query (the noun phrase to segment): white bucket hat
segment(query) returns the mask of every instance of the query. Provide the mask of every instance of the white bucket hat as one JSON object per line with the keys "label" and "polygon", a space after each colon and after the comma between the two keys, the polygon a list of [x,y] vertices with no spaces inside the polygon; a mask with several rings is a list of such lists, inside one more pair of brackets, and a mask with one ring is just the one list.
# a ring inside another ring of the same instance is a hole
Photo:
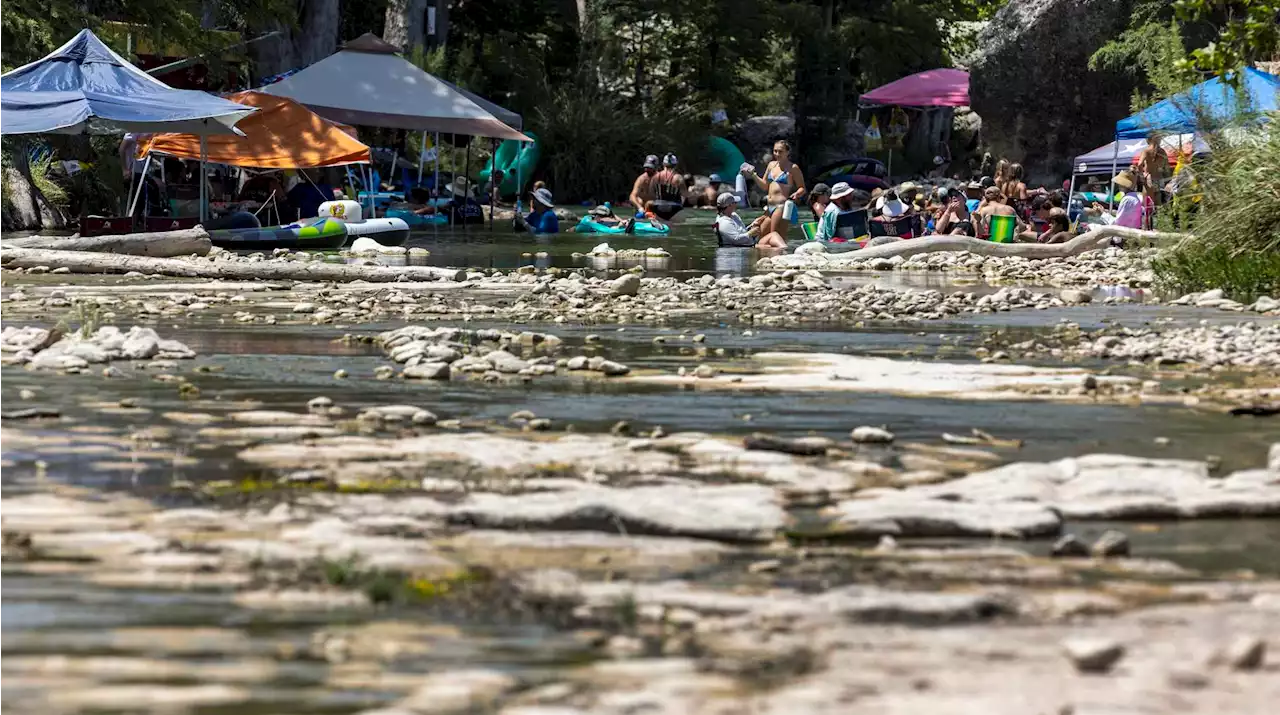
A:
{"label": "white bucket hat", "polygon": [[853,194],[855,190],[846,182],[837,182],[831,189],[831,199],[834,201]]}
{"label": "white bucket hat", "polygon": [[548,208],[554,208],[554,202],[552,193],[544,187],[536,189],[532,194],[534,199]]}

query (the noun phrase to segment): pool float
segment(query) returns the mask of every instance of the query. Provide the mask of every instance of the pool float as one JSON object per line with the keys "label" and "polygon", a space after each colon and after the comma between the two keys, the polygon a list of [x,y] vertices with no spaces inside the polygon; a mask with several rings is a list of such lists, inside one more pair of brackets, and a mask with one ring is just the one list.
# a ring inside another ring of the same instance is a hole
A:
{"label": "pool float", "polygon": [[337,250],[349,239],[344,221],[327,217],[317,217],[286,225],[255,228],[212,230],[209,234],[212,245],[231,250],[261,251],[282,248],[305,250]]}
{"label": "pool float", "polygon": [[419,215],[408,209],[390,209],[386,211],[387,218],[393,218],[402,220],[412,229],[420,228],[430,226],[447,225],[449,222],[447,213],[439,213],[427,215]]}
{"label": "pool float", "polygon": [[395,246],[403,244],[409,234],[409,224],[400,218],[376,218],[364,219],[361,207],[353,201],[346,200],[322,202],[318,210],[318,217],[336,219],[344,222],[349,241],[365,235],[385,246]]}
{"label": "pool float", "polygon": [[746,161],[745,157],[735,144],[723,137],[713,136],[708,141],[708,157],[713,173],[717,173],[732,184],[733,178],[739,174],[741,167]]}
{"label": "pool float", "polygon": [[518,181],[528,184],[540,158],[541,148],[540,140],[535,133],[528,131],[522,132],[531,138],[533,142],[521,142],[514,140],[506,140],[501,143],[489,165],[480,171],[479,178],[482,183],[489,181],[491,172],[495,168],[503,172],[503,180],[499,185],[501,196],[512,196],[522,192],[523,188],[518,185]]}
{"label": "pool float", "polygon": [[[624,225],[610,226],[602,224],[590,216],[583,216],[574,230],[578,233],[595,233],[611,235],[628,235]],[[670,227],[665,225],[659,227],[647,222],[637,221],[634,228],[633,235],[659,235],[664,236],[670,233]]]}

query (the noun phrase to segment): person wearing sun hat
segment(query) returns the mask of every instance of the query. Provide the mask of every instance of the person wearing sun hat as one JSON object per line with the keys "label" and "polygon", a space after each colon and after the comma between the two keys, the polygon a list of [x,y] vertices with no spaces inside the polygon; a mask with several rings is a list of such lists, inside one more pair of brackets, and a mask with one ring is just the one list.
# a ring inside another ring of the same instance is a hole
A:
{"label": "person wearing sun hat", "polygon": [[1144,223],[1145,211],[1144,183],[1142,174],[1126,169],[1116,175],[1113,179],[1113,183],[1118,187],[1124,190],[1124,195],[1119,204],[1112,224],[1132,228],[1142,228]]}
{"label": "person wearing sun hat", "polygon": [[550,191],[544,187],[540,187],[533,190],[531,194],[531,202],[532,212],[526,216],[517,216],[514,221],[516,230],[521,230],[536,234],[554,234],[559,232],[558,218],[554,211],[554,200]]}
{"label": "person wearing sun hat", "polygon": [[814,236],[815,240],[830,241],[845,237],[841,236],[841,230],[844,224],[848,224],[852,214],[858,211],[858,192],[846,182],[839,182],[830,188],[831,203],[822,214],[819,224]]}

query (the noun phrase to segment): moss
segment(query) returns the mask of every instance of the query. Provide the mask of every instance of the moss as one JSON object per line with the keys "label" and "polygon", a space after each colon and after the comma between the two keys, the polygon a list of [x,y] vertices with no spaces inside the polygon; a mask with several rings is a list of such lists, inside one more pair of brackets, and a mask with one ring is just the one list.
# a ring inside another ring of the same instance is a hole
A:
{"label": "moss", "polygon": [[341,559],[319,558],[308,570],[314,575],[309,578],[304,574],[304,580],[318,580],[329,586],[363,592],[372,603],[384,605],[421,605],[445,599],[465,597],[474,588],[491,583],[492,575],[483,569],[464,568],[442,575],[430,576],[383,569],[364,568],[356,556],[352,555]]}

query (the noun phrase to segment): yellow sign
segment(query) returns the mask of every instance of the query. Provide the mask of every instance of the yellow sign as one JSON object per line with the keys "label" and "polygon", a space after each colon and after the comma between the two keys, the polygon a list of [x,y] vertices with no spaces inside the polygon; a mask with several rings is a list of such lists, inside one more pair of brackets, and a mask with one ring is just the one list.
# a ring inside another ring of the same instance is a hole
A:
{"label": "yellow sign", "polygon": [[909,120],[907,115],[903,109],[899,107],[894,107],[891,116],[890,121],[886,130],[886,143],[892,146],[901,146],[903,140],[909,129]]}

